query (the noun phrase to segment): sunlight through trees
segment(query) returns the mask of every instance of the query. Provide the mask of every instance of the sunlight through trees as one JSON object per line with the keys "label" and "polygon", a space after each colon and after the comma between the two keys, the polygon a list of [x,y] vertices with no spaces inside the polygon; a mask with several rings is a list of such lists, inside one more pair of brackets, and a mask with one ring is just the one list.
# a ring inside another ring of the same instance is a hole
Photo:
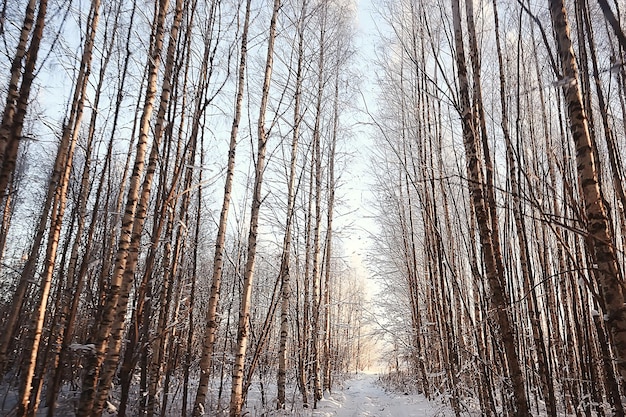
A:
{"label": "sunlight through trees", "polygon": [[[315,415],[340,390],[353,386],[374,393],[385,407],[405,414],[408,402],[394,406],[391,391],[443,403],[450,414],[496,416],[624,416],[626,365],[625,243],[626,79],[625,7],[617,0],[375,0],[371,2],[300,0],[251,1],[115,0],[0,0],[0,100],[3,104],[0,135],[0,414],[21,416]],[[373,400],[361,406],[359,394],[338,394],[355,413],[376,408]],[[381,374],[347,381],[368,368]],[[374,25],[358,20],[371,11]]]}

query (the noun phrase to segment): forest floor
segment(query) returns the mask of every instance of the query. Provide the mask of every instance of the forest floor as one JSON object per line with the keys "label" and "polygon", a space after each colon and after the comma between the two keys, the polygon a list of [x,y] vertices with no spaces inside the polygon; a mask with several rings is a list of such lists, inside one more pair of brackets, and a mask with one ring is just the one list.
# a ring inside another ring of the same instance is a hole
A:
{"label": "forest floor", "polygon": [[453,415],[452,411],[446,406],[429,401],[424,396],[417,394],[408,394],[388,392],[383,389],[376,374],[359,374],[353,379],[345,381],[343,389],[335,392],[321,401],[318,405],[318,409],[313,411],[312,417],[445,417]]}
{"label": "forest floor", "polygon": [[[360,373],[345,381],[334,391],[330,394],[326,393],[324,398],[317,405],[317,409],[305,409],[297,407],[291,411],[285,410],[279,411],[267,409],[267,405],[263,408],[254,390],[249,397],[248,407],[244,414],[247,417],[267,416],[278,417],[429,417],[449,417],[455,415],[448,406],[436,401],[429,401],[423,396],[419,394],[407,394],[400,392],[391,392],[384,389],[378,374],[368,373]],[[17,390],[13,387],[2,384],[0,399],[0,417],[11,416],[15,415],[15,407],[17,403]],[[62,397],[55,415],[64,416],[74,416],[73,410],[76,405],[77,393],[73,392]],[[180,416],[179,404],[175,404],[167,411],[166,416]],[[41,406],[36,416],[45,416],[48,408]],[[116,411],[114,406],[110,413],[105,411],[104,416],[116,416]],[[226,409],[218,416],[227,415]]]}

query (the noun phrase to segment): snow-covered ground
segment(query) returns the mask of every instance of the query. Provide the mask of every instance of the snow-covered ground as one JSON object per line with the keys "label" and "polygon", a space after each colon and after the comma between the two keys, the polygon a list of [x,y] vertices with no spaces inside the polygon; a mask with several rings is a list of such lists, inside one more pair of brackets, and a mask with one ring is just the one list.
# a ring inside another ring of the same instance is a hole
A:
{"label": "snow-covered ground", "polygon": [[[261,407],[257,393],[253,388],[248,399],[248,408],[244,414],[247,417],[263,416],[284,417],[433,417],[449,417],[454,415],[448,406],[429,401],[419,394],[405,395],[401,393],[387,392],[383,389],[377,374],[365,374],[357,374],[351,379],[345,381],[330,394],[326,393],[325,398],[318,403],[317,409],[305,409],[296,406],[290,410],[275,410]],[[0,416],[7,416],[14,415],[17,398],[17,391],[4,385],[0,394]],[[55,414],[61,416],[74,416],[73,409],[77,400],[77,392],[63,397]],[[173,404],[166,414],[168,416],[180,416],[179,404]],[[47,409],[41,406],[37,415],[45,417]],[[115,412],[109,413],[105,412],[103,416],[116,416]],[[227,409],[218,415],[227,415]]]}
{"label": "snow-covered ground", "polygon": [[449,408],[430,402],[420,395],[405,395],[397,393],[388,393],[383,389],[378,380],[378,376],[374,374],[359,374],[354,379],[346,381],[342,390],[338,390],[323,400],[318,405],[318,409],[313,411],[312,417],[445,417],[453,415]]}

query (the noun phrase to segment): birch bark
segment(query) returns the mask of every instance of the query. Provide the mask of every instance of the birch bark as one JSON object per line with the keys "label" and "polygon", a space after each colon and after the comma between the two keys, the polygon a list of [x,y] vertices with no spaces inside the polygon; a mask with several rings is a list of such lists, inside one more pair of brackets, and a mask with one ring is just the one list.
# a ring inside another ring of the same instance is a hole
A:
{"label": "birch bark", "polygon": [[254,275],[256,256],[259,214],[262,201],[262,188],[268,137],[265,125],[273,65],[274,46],[276,35],[277,18],[281,4],[280,0],[274,0],[273,9],[269,30],[269,34],[267,54],[258,123],[258,144],[251,212],[250,219],[250,227],[248,239],[248,257],[246,262],[244,280],[242,287],[241,301],[238,324],[237,343],[235,350],[235,360],[233,369],[230,408],[229,413],[231,417],[240,417],[243,404],[243,391],[244,369],[248,339],[252,282]]}
{"label": "birch bark", "polygon": [[463,40],[459,0],[452,0],[452,6],[455,48],[459,90],[459,109],[461,117],[471,200],[476,218],[488,286],[490,291],[492,306],[496,309],[495,314],[505,351],[504,357],[512,385],[516,416],[528,416],[529,410],[522,370],[515,343],[515,335],[507,309],[508,305],[505,290],[505,279],[503,270],[497,266],[502,264],[500,248],[495,247],[499,239],[494,237],[498,230],[492,230],[492,223],[497,219],[492,219],[490,214],[489,197],[485,191],[482,162],[479,156],[479,146],[478,129],[470,103],[469,86]]}
{"label": "birch bark", "polygon": [[578,178],[586,217],[586,228],[594,261],[595,276],[600,287],[605,311],[608,317],[607,324],[611,333],[613,350],[622,379],[626,378],[626,308],[624,304],[623,285],[609,225],[606,206],[602,198],[598,178],[598,163],[594,156],[587,118],[583,104],[578,80],[579,74],[570,34],[570,28],[563,0],[550,0],[549,5],[552,22],[557,44],[557,49],[561,64],[562,76],[561,84],[563,89],[571,133],[575,146]]}
{"label": "birch bark", "polygon": [[245,83],[245,74],[247,55],[248,31],[250,18],[251,0],[247,0],[242,34],[237,86],[237,94],[235,102],[235,112],[231,129],[224,193],[215,247],[210,295],[206,316],[207,327],[205,333],[200,364],[200,377],[193,410],[193,416],[198,417],[204,414],[204,406],[208,389],[215,342],[218,328],[217,313],[220,296],[226,234],[235,167],[235,162],[238,132],[241,115]]}

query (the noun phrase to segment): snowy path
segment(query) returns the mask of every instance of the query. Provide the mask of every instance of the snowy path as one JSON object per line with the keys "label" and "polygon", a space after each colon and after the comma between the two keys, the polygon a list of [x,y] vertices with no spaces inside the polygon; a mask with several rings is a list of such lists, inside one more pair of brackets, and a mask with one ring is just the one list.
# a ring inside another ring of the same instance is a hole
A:
{"label": "snowy path", "polygon": [[445,407],[435,405],[419,395],[404,395],[386,392],[377,384],[378,375],[365,374],[359,376],[355,379],[347,381],[343,390],[335,392],[332,396],[321,401],[318,405],[318,409],[313,412],[312,417],[441,417],[450,415]]}

